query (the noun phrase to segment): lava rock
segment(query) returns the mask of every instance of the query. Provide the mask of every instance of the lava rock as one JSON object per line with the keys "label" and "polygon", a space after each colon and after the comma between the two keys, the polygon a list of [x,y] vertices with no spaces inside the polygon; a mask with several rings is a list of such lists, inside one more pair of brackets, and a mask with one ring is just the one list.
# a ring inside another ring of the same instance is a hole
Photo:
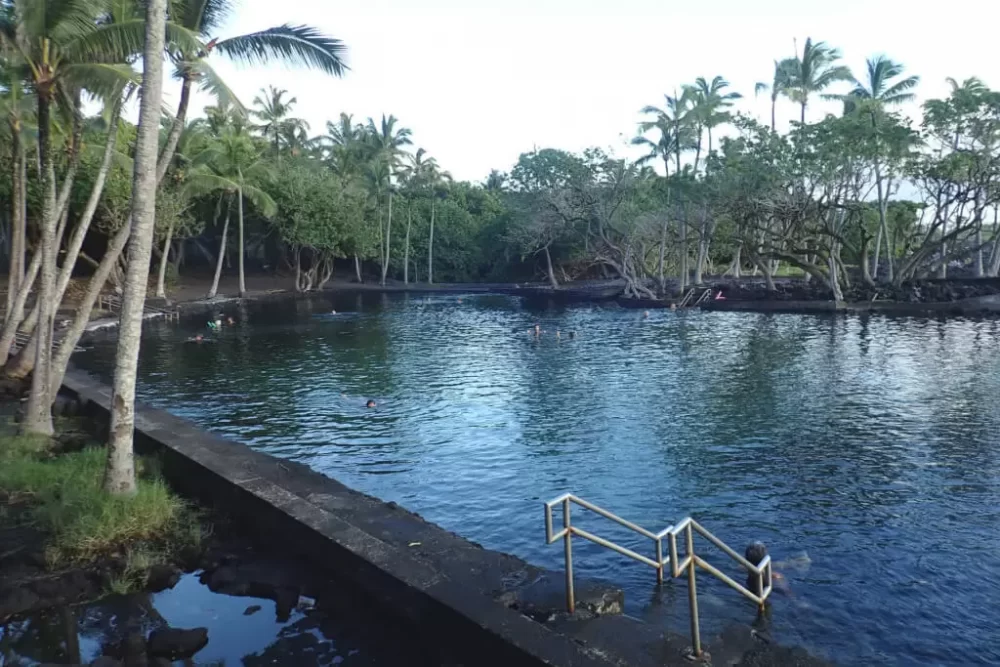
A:
{"label": "lava rock", "polygon": [[102,656],[90,663],[90,667],[122,667],[122,663],[118,660],[109,656]]}
{"label": "lava rock", "polygon": [[22,586],[18,586],[0,590],[0,620],[15,614],[26,612],[38,606],[40,602],[40,598],[33,592],[27,588]]}
{"label": "lava rock", "polygon": [[155,593],[172,588],[178,583],[182,573],[180,570],[171,564],[157,564],[152,567],[148,574],[147,581],[148,591]]}
{"label": "lava rock", "polygon": [[208,632],[207,628],[183,629],[168,628],[161,630],[156,630],[150,635],[147,645],[149,654],[153,656],[167,657],[173,659],[180,659],[189,658],[202,649],[208,642]]}
{"label": "lava rock", "polygon": [[259,605],[252,605],[245,610],[243,615],[248,616],[252,615],[256,613],[263,608]]}

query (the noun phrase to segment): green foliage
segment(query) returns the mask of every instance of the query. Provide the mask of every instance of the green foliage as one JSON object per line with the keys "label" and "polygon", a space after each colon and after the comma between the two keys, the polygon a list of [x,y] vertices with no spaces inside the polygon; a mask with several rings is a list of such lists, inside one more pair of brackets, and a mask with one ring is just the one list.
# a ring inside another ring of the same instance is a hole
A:
{"label": "green foliage", "polygon": [[143,543],[158,544],[163,548],[174,548],[191,540],[190,526],[196,519],[184,502],[174,495],[159,477],[149,473],[140,475],[137,494],[132,497],[113,496],[105,493],[101,484],[106,463],[106,451],[102,448],[90,448],[53,457],[47,455],[45,441],[5,437],[0,440],[0,486],[8,502],[26,502],[30,504],[35,521],[50,535],[46,555],[52,566],[68,563],[85,562],[129,548],[138,548]]}

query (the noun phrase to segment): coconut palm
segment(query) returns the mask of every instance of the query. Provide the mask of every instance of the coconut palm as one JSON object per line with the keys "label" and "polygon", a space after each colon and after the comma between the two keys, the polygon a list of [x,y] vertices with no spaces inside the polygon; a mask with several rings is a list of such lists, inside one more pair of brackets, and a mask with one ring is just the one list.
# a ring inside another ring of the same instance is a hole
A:
{"label": "coconut palm", "polygon": [[[107,464],[104,482],[105,491],[114,494],[132,494],[136,492],[133,452],[133,439],[135,415],[134,404],[140,339],[155,224],[156,202],[158,128],[163,80],[163,52],[165,41],[167,0],[146,0],[145,29],[145,50],[143,56],[143,78],[134,163],[132,198],[132,232],[129,244],[129,257],[122,303],[112,395]],[[36,365],[35,376],[42,368]]]}
{"label": "coconut palm", "polygon": [[382,238],[383,242],[381,284],[385,284],[389,266],[393,194],[393,176],[400,165],[405,146],[411,145],[411,131],[407,128],[397,127],[398,119],[392,115],[387,116],[383,114],[379,125],[370,117],[366,129],[366,142],[370,151],[373,163],[369,169],[369,176],[378,200],[379,192],[386,192],[388,200],[388,213]]}
{"label": "coconut palm", "polygon": [[689,88],[685,88],[680,95],[664,95],[665,104],[663,108],[645,106],[640,113],[653,116],[652,120],[639,122],[640,136],[651,130],[658,130],[659,138],[654,144],[646,142],[633,142],[656,148],[663,160],[669,175],[669,161],[671,153],[675,163],[675,172],[680,173],[682,152],[696,148],[697,130],[697,116],[694,112],[694,92]]}
{"label": "coconut palm", "polygon": [[[11,218],[11,257],[9,272],[6,315],[20,320],[24,312],[15,313],[14,304],[19,287],[24,279],[26,242],[26,172],[25,141],[26,123],[31,117],[35,102],[10,64],[10,60],[2,57],[0,64],[0,114],[6,122],[8,133],[5,138],[10,148]],[[6,349],[0,349],[0,358],[5,358],[9,352],[9,344]]]}
{"label": "coconut palm", "polygon": [[820,94],[833,84],[842,81],[854,80],[848,67],[835,64],[841,57],[840,50],[828,46],[824,41],[813,42],[811,38],[807,38],[801,57],[796,57],[790,73],[792,77],[790,85],[782,92],[801,107],[800,123],[804,124],[806,109],[811,95]]}
{"label": "coconut palm", "polygon": [[304,146],[309,126],[307,122],[302,119],[290,117],[291,110],[297,102],[296,97],[286,98],[288,90],[278,89],[273,86],[269,86],[265,89],[261,88],[261,94],[255,97],[253,103],[257,108],[251,111],[251,115],[260,120],[260,124],[252,126],[258,131],[271,143],[275,154],[280,159],[282,142],[291,149],[293,143],[300,149]]}
{"label": "coconut palm", "polygon": [[779,96],[786,95],[794,80],[794,74],[797,69],[797,61],[794,57],[781,60],[775,60],[773,79],[771,84],[760,82],[755,85],[755,95],[769,91],[771,102],[771,130],[776,132],[776,106]]}
{"label": "coconut palm", "polygon": [[[708,154],[712,153],[712,132],[714,128],[730,120],[731,115],[728,109],[733,106],[734,101],[742,98],[741,94],[735,91],[725,92],[730,83],[720,76],[716,76],[709,82],[703,77],[699,77],[692,88],[694,100],[694,114],[698,119],[699,125],[704,127],[707,132],[708,144]],[[700,135],[698,141],[700,147]]]}
{"label": "coconut palm", "polygon": [[162,180],[184,125],[193,83],[198,82],[200,87],[214,95],[222,107],[239,105],[237,98],[206,60],[213,52],[248,66],[259,66],[275,63],[305,66],[338,77],[342,76],[348,69],[345,63],[346,47],[341,41],[322,34],[318,29],[304,25],[295,26],[287,24],[252,33],[221,39],[215,36],[216,31],[224,25],[234,8],[235,0],[172,0],[171,17],[176,25],[202,37],[204,44],[193,49],[179,43],[170,43],[168,54],[176,67],[175,74],[181,81],[181,91],[174,126],[162,150],[157,179]]}
{"label": "coconut palm", "polygon": [[[15,56],[9,64],[14,76],[27,81],[35,94],[39,165],[41,180],[40,241],[40,283],[37,296],[38,322],[35,338],[35,358],[31,392],[21,428],[25,432],[48,434],[52,433],[50,380],[52,326],[56,275],[57,222],[61,215],[60,208],[68,201],[75,169],[75,158],[67,172],[63,190],[57,202],[52,146],[52,113],[61,110],[73,120],[72,154],[78,156],[80,101],[83,92],[100,97],[119,93],[121,82],[133,80],[134,74],[126,61],[141,49],[144,24],[136,19],[130,8],[75,0],[13,0],[0,6],[0,48]],[[118,11],[125,11],[128,16],[117,16]]]}
{"label": "coconut palm", "polygon": [[[274,201],[262,187],[273,179],[273,173],[267,161],[263,159],[252,137],[242,132],[228,131],[192,159],[194,166],[187,172],[185,182],[185,193],[191,196],[213,192],[222,193],[234,199],[237,207],[239,292],[241,297],[246,295],[244,260],[244,199],[248,200],[266,218],[275,214],[277,207]],[[229,216],[227,212],[212,288],[209,294],[210,298],[216,296],[226,244]]]}
{"label": "coconut palm", "polygon": [[[410,158],[409,162],[401,169],[401,176],[412,189],[429,191],[432,203],[428,239],[428,283],[433,285],[433,247],[436,204],[440,190],[451,182],[451,174],[441,171],[435,158],[426,156],[426,151],[420,147]],[[404,262],[404,283],[408,283],[409,241],[409,222],[408,220]]]}
{"label": "coconut palm", "polygon": [[892,82],[903,74],[904,67],[883,55],[880,55],[867,61],[866,81],[861,81],[853,77],[855,86],[848,96],[857,100],[870,100],[875,101],[884,106],[892,106],[912,101],[916,98],[912,91],[919,83],[919,76],[911,76]]}

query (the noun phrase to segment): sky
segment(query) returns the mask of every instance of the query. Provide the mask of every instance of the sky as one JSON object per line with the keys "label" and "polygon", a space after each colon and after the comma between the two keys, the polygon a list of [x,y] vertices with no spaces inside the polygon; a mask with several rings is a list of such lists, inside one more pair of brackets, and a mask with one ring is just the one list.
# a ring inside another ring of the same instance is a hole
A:
{"label": "sky", "polygon": [[[792,55],[808,36],[841,49],[845,63],[860,77],[867,58],[883,53],[922,78],[917,93],[920,100],[948,95],[947,78],[981,77],[988,85],[1000,85],[1000,60],[994,56],[994,28],[986,0],[951,0],[943,5],[908,5],[897,0],[840,0],[824,3],[783,0],[505,0],[501,2],[478,0],[240,0],[235,14],[218,36],[223,38],[287,23],[312,25],[347,44],[350,71],[340,80],[318,72],[279,66],[252,69],[233,65],[216,54],[211,62],[246,106],[250,105],[262,86],[275,85],[298,99],[293,114],[309,122],[312,134],[324,134],[325,122],[346,111],[359,120],[391,113],[413,132],[414,148],[422,147],[457,179],[482,181],[492,168],[508,172],[520,153],[547,146],[574,151],[597,145],[624,157],[637,155],[629,143],[645,105],[662,106],[663,96],[700,76],[723,75],[744,98],[736,108],[769,123],[770,95],[754,96],[754,83],[772,80],[774,60]],[[779,101],[778,122],[781,131],[799,110],[786,100]],[[813,120],[838,110],[839,104],[815,101],[807,114]],[[175,107],[179,89],[174,83],[165,89],[165,104]],[[195,112],[211,100],[197,95],[192,105]],[[915,103],[900,109],[915,118],[920,112]]]}

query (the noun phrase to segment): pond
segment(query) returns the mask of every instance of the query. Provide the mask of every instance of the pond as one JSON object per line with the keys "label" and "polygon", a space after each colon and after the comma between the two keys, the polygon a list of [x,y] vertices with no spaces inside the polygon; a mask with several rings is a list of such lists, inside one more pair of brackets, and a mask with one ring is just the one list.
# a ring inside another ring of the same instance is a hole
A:
{"label": "pond", "polygon": [[[414,652],[415,643],[378,617],[355,606],[335,613],[313,609],[309,598],[302,598],[291,612],[281,613],[273,600],[216,593],[200,582],[198,574],[185,574],[173,588],[162,592],[109,597],[77,607],[63,607],[0,624],[0,666],[21,667],[42,664],[88,664],[103,655],[123,656],[128,635],[138,634],[142,637],[163,627],[207,629],[208,643],[189,661],[176,660],[176,665],[186,665],[262,667],[266,665],[312,665],[352,667],[389,667],[402,664],[432,665]],[[145,660],[140,639],[140,656]]]}
{"label": "pond", "polygon": [[[1000,325],[999,321],[654,311],[649,315],[612,306],[538,307],[507,297],[479,295],[396,296],[341,293],[323,298],[246,306],[209,344],[184,343],[204,322],[151,326],[143,342],[140,399],[273,455],[298,460],[359,490],[400,504],[486,547],[511,552],[539,565],[562,568],[562,549],[544,544],[541,503],[567,490],[655,531],[691,515],[738,550],[760,538],[783,567],[789,590],[773,600],[768,629],[779,641],[799,645],[842,664],[984,664],[1000,662],[995,630],[1000,622],[1000,494]],[[605,578],[625,588],[629,612],[684,633],[687,629],[686,584],[679,581],[655,590],[652,569],[578,540],[574,557],[577,575]],[[752,622],[755,609],[706,575],[699,578],[702,624],[710,629],[731,621]],[[106,376],[115,351],[110,341],[79,355],[76,363]],[[650,547],[591,519],[586,527],[650,553]],[[537,339],[527,331],[538,322],[544,332]]]}

